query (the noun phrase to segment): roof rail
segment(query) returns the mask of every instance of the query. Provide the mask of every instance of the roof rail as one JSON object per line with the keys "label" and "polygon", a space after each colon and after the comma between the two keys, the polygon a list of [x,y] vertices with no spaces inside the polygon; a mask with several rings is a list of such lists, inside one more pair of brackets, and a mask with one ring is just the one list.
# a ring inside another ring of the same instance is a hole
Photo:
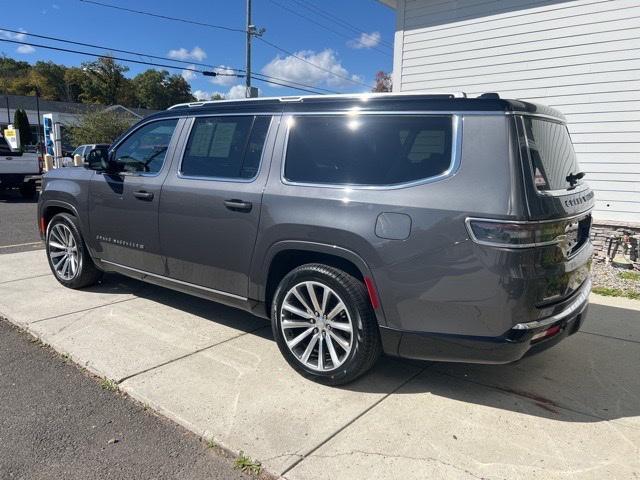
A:
{"label": "roof rail", "polygon": [[171,106],[168,110],[185,107],[189,108],[205,106],[205,105],[257,101],[277,101],[285,103],[290,102],[303,102],[308,99],[337,99],[346,98],[359,99],[366,101],[372,98],[387,97],[420,96],[420,95],[437,96],[443,96],[455,98],[467,98],[467,94],[463,92],[427,91],[411,91],[407,92],[362,93],[348,94],[315,95],[297,96],[264,97],[218,100],[201,101],[182,103]]}

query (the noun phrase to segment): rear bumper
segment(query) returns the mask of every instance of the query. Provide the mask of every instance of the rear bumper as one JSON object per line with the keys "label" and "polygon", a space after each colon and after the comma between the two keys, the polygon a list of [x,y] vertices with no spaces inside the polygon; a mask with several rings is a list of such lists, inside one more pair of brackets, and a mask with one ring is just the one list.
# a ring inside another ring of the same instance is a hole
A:
{"label": "rear bumper", "polygon": [[[539,321],[518,324],[501,336],[495,337],[465,336],[461,335],[423,332],[402,331],[380,326],[383,348],[386,354],[412,359],[472,363],[501,364],[517,361],[526,355],[540,352],[558,343],[568,336],[577,332],[586,318],[588,307],[588,297],[591,282],[587,281],[566,307],[560,312]],[[559,327],[558,333],[546,338],[533,338],[537,335],[553,327]]]}

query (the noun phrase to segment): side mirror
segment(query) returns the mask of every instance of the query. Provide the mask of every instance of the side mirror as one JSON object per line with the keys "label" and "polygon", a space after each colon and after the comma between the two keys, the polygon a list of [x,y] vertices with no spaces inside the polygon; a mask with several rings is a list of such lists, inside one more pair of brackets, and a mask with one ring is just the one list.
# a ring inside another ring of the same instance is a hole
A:
{"label": "side mirror", "polygon": [[108,150],[105,148],[93,148],[86,156],[85,167],[89,169],[99,171],[108,172],[112,169]]}

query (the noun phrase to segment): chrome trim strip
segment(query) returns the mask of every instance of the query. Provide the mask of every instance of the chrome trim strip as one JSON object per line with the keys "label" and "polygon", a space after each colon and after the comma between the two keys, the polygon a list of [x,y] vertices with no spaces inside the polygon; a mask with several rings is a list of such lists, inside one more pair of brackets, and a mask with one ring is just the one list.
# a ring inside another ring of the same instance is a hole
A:
{"label": "chrome trim strip", "polygon": [[592,283],[590,279],[587,279],[581,288],[581,292],[579,293],[577,298],[562,311],[545,319],[530,322],[518,323],[511,328],[514,330],[529,330],[547,326],[565,318],[573,313],[581,307],[588,299]]}
{"label": "chrome trim strip", "polygon": [[557,123],[566,124],[566,119],[562,117],[558,117],[551,115],[521,111],[507,111],[503,114],[511,116],[523,116],[532,117],[550,120],[554,121]]}
{"label": "chrome trim strip", "polygon": [[451,92],[441,91],[421,91],[402,92],[370,93],[337,94],[329,95],[280,96],[247,98],[225,100],[217,100],[190,102],[182,103],[171,106],[166,110],[170,110],[181,107],[196,107],[213,104],[236,103],[268,101],[276,100],[283,103],[292,102],[303,102],[308,99],[359,99],[365,102],[372,98],[387,97],[404,97],[426,95],[431,95],[452,96],[455,98],[467,98],[466,92],[458,91]]}
{"label": "chrome trim strip", "polygon": [[212,293],[233,298],[244,301],[248,301],[248,298],[214,289],[198,285],[164,276],[131,267],[130,267],[106,260],[100,260],[101,262],[138,273],[143,275],[157,278],[182,285]]}
{"label": "chrome trim strip", "polygon": [[[401,189],[436,182],[454,175],[460,167],[461,155],[463,120],[462,116],[458,114],[449,114],[440,112],[364,112],[357,111],[356,114],[361,115],[369,115],[371,114],[425,116],[431,115],[444,117],[451,116],[452,124],[452,141],[451,162],[449,168],[440,175],[415,181],[389,185],[364,185],[342,184],[318,183],[295,182],[285,179],[286,156],[291,124],[290,120],[300,114],[296,113],[283,117],[287,125],[281,161],[280,176],[280,180],[284,185],[293,186],[358,190],[380,190],[378,191]],[[341,112],[305,112],[304,115],[314,115],[318,116],[335,115],[343,115],[347,116],[355,114],[351,111]]]}

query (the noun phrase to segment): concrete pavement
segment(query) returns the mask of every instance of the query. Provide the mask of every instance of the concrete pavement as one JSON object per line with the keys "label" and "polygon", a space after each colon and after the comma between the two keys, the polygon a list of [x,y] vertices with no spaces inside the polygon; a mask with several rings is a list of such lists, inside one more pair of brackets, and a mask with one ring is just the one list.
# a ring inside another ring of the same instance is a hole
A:
{"label": "concrete pavement", "polygon": [[27,252],[0,256],[0,313],[95,373],[118,381],[121,389],[194,432],[236,452],[241,450],[261,461],[267,470],[290,479],[425,478],[581,478],[640,478],[640,302],[593,296],[590,316],[582,331],[542,354],[511,365],[491,366],[405,362],[384,357],[370,374],[345,388],[319,386],[295,374],[281,357],[266,322],[242,312],[196,298],[109,274],[101,285],[80,292],[60,287],[49,273],[43,252]]}
{"label": "concrete pavement", "polygon": [[40,239],[37,224],[37,199],[24,199],[17,190],[12,190],[8,191],[0,190],[0,254],[13,253],[24,251],[40,249],[44,246]]}

